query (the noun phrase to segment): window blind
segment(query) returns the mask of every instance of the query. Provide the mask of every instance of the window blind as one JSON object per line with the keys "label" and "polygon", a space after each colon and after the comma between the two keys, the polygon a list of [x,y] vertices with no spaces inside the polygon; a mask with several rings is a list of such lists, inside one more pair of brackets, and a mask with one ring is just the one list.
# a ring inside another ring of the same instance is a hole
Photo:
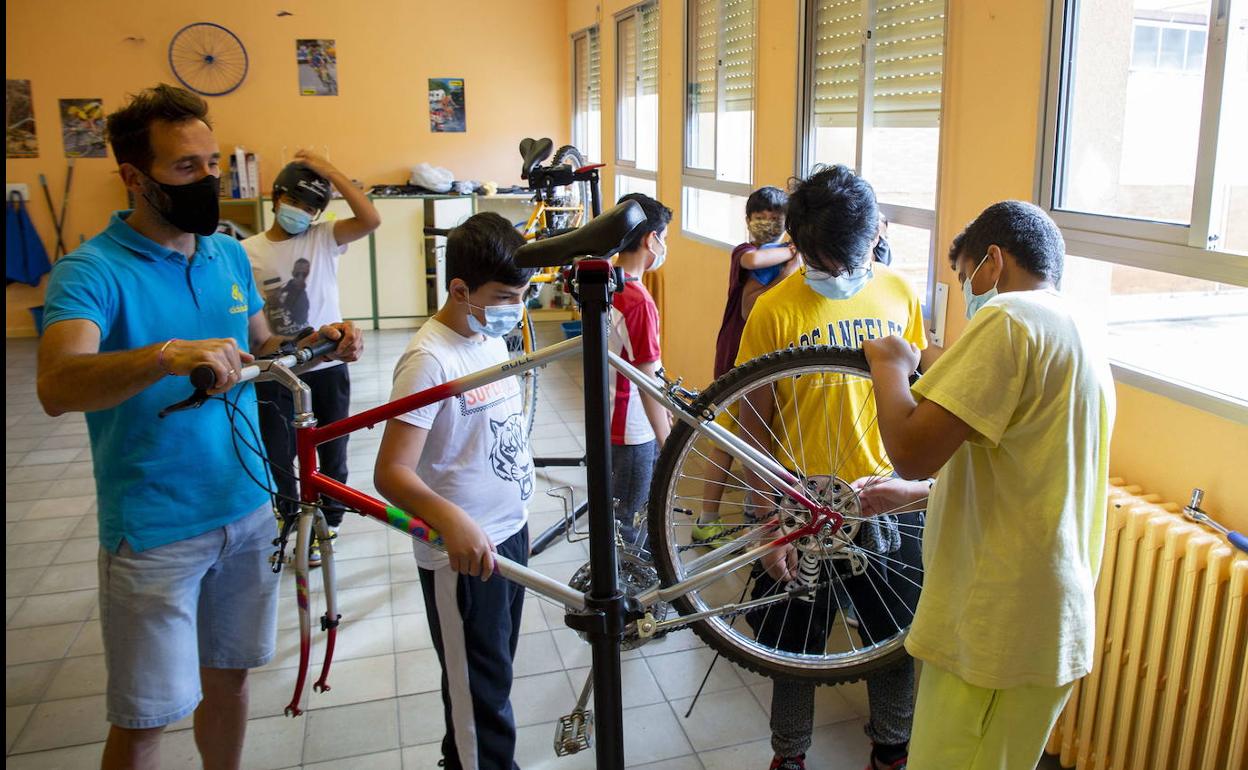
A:
{"label": "window blind", "polygon": [[940,113],[944,42],[945,0],[882,0],[877,8],[875,29],[874,124],[880,126],[938,126]]}
{"label": "window blind", "polygon": [[601,109],[601,70],[598,26],[588,29],[588,68],[586,81],[588,94],[588,110],[592,113],[598,113]]}
{"label": "window blind", "polygon": [[722,59],[725,109],[735,111],[748,111],[753,109],[755,44],[756,36],[755,0],[722,0],[721,25],[722,47]]}
{"label": "window blind", "polygon": [[[874,41],[873,124],[879,126],[938,126],[943,65],[945,0],[879,0],[874,21]],[[861,48],[865,42],[867,25],[861,0],[819,0],[814,17],[813,106],[815,125],[819,127],[856,126],[859,105],[859,88],[862,75]]]}
{"label": "window blind", "polygon": [[689,76],[689,113],[715,113],[717,104],[718,36],[719,0],[692,0],[691,39],[691,56]]}
{"label": "window blind", "polygon": [[659,70],[659,13],[656,5],[649,5],[640,9],[639,33],[640,87],[640,95],[653,95],[658,93]]}

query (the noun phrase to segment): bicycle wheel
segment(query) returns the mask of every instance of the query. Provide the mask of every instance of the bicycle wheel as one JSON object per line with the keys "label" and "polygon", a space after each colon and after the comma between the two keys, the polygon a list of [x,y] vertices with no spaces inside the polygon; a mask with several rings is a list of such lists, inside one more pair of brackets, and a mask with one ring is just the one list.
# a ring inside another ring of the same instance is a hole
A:
{"label": "bicycle wheel", "polygon": [[[891,477],[891,467],[879,439],[871,379],[860,350],[807,346],[765,355],[737,368],[715,381],[698,400],[695,409],[743,438],[748,423],[764,449],[798,478],[810,497],[844,515],[844,527],[832,536],[807,537],[796,542],[800,577],[784,585],[769,578],[758,560],[726,570],[710,583],[673,601],[680,614],[711,613],[691,626],[702,639],[733,662],[764,675],[829,683],[853,681],[900,659],[922,581],[920,550],[925,498],[874,520],[863,516],[850,483],[859,478],[874,483]],[[740,469],[708,438],[681,422],[676,424],[659,457],[649,503],[650,538],[657,569],[664,586],[696,577],[809,521],[806,510]],[[694,525],[716,519],[722,528],[716,549],[694,540]],[[741,602],[753,602],[752,610],[715,611]]]}
{"label": "bicycle wheel", "polygon": [[[584,225],[588,219],[588,211],[589,191],[587,182],[575,182],[562,188],[557,192],[554,205],[558,207],[574,208],[578,206],[581,210],[579,218],[576,212],[553,212],[548,215],[550,229],[564,229]],[[554,155],[551,163],[552,167],[564,164],[569,165],[573,170],[586,166],[586,161],[580,151],[572,145],[566,145],[559,148]]]}
{"label": "bicycle wheel", "polygon": [[[526,307],[521,322],[504,337],[510,358],[515,359],[520,358],[536,350],[536,338],[531,314]],[[518,376],[522,395],[522,419],[527,437],[532,432],[537,405],[538,383],[538,369],[532,369]]]}
{"label": "bicycle wheel", "polygon": [[185,26],[174,35],[168,50],[168,61],[175,76],[185,87],[202,95],[217,96],[228,94],[239,87],[247,75],[249,64],[249,57],[240,39],[233,32],[218,24],[207,22],[200,22]]}

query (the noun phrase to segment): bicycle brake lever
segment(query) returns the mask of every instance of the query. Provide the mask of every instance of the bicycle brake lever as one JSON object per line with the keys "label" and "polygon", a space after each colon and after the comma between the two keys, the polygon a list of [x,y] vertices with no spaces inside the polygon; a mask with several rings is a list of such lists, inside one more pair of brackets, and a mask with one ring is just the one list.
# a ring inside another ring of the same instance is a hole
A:
{"label": "bicycle brake lever", "polygon": [[162,419],[175,412],[198,408],[210,397],[204,389],[196,389],[191,396],[181,401],[166,407],[158,413],[158,417]]}

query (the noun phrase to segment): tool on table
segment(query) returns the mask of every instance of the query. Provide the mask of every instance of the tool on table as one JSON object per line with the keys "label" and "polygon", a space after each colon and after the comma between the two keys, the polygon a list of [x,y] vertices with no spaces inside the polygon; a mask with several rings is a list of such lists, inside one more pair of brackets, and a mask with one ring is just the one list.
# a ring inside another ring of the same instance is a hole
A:
{"label": "tool on table", "polygon": [[1248,554],[1248,537],[1241,533],[1228,529],[1212,519],[1200,508],[1204,493],[1200,488],[1193,490],[1190,504],[1183,509],[1183,515],[1190,520],[1220,532],[1233,546]]}

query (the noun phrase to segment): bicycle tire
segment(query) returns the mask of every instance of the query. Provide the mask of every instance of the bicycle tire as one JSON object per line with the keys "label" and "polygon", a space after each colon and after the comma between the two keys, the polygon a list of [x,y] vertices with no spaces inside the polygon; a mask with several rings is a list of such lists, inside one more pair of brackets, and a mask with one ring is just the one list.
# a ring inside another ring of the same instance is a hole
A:
{"label": "bicycle tire", "polygon": [[[575,170],[585,166],[587,162],[582,153],[573,145],[564,145],[559,148],[552,157],[551,166],[557,166],[565,163]],[[582,215],[578,226],[586,224],[589,217],[589,186],[587,182],[574,182],[568,189],[576,189],[573,205],[580,205],[582,209]],[[562,227],[570,227],[571,216],[564,213],[561,217],[563,221]]]}
{"label": "bicycle tire", "polygon": [[[535,331],[531,314],[526,307],[521,322],[504,337],[510,359],[520,358],[535,351],[536,344]],[[531,435],[534,426],[537,404],[539,372],[536,368],[518,375],[522,399],[522,419],[526,437]]]}
{"label": "bicycle tire", "polygon": [[[692,630],[708,645],[738,665],[761,675],[829,684],[856,681],[881,668],[893,665],[906,655],[902,645],[910,623],[875,646],[864,641],[864,651],[842,657],[828,654],[826,645],[823,657],[765,648],[734,620],[712,617],[692,622]],[[714,381],[693,405],[696,413],[719,414],[756,386],[785,376],[838,375],[870,379],[864,355],[859,350],[819,346],[789,349],[767,354],[736,368]],[[677,422],[663,447],[656,466],[648,508],[648,522],[651,547],[662,585],[672,585],[687,578],[679,554],[693,548],[676,540],[674,520],[681,515],[672,501],[684,495],[676,494],[685,461],[698,440],[708,441],[681,420]],[[672,601],[681,616],[712,609],[739,598],[732,596],[707,603],[697,591]],[[833,582],[842,579],[836,568],[828,568],[827,577],[838,600],[841,595]],[[756,575],[751,571],[740,594],[743,599]],[[838,613],[844,624],[844,614],[838,609],[827,622],[831,628]],[[919,531],[898,530],[917,540]],[[912,553],[917,553],[918,542],[907,542]],[[789,598],[780,604],[802,600]],[[921,568],[917,579],[921,585]]]}

